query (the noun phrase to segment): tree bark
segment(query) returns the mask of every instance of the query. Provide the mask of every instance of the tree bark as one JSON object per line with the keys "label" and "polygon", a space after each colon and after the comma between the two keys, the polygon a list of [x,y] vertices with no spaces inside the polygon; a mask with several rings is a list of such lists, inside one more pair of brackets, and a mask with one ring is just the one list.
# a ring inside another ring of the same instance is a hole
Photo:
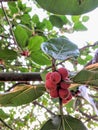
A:
{"label": "tree bark", "polygon": [[40,75],[42,73],[37,72],[31,73],[21,73],[7,72],[0,72],[0,81],[42,81],[42,79]]}

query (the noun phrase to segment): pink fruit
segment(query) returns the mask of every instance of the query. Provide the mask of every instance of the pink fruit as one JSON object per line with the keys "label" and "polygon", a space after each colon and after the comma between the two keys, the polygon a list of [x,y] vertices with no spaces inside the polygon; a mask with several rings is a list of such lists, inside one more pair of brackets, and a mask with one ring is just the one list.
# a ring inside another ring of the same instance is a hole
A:
{"label": "pink fruit", "polygon": [[47,90],[47,91],[56,90],[57,86],[57,85],[53,83],[49,78],[47,81],[46,79],[45,86]]}
{"label": "pink fruit", "polygon": [[63,88],[59,89],[59,97],[63,99],[66,99],[68,96],[70,92],[68,89],[61,89]]}
{"label": "pink fruit", "polygon": [[25,50],[20,54],[23,56],[24,56],[28,57],[30,54],[31,53],[27,50]]}
{"label": "pink fruit", "polygon": [[52,74],[50,76],[51,81],[56,84],[60,82],[61,80],[61,76],[58,72],[54,71],[56,72],[52,72]]}
{"label": "pink fruit", "polygon": [[52,98],[56,98],[60,96],[59,95],[57,88],[56,90],[50,91],[50,95]]}
{"label": "pink fruit", "polygon": [[61,75],[62,80],[66,78],[67,76],[68,78],[68,70],[65,68],[59,68],[58,71]]}
{"label": "pink fruit", "polygon": [[70,80],[67,78],[66,77],[65,81],[61,81],[60,86],[61,88],[65,89],[69,88],[70,84],[71,83],[66,83]]}
{"label": "pink fruit", "polygon": [[52,72],[49,72],[47,73],[45,79],[46,77],[46,80],[50,79],[50,76]]}
{"label": "pink fruit", "polygon": [[72,95],[70,91],[69,94],[67,98],[66,99],[62,99],[62,103],[65,104],[69,102],[72,98]]}

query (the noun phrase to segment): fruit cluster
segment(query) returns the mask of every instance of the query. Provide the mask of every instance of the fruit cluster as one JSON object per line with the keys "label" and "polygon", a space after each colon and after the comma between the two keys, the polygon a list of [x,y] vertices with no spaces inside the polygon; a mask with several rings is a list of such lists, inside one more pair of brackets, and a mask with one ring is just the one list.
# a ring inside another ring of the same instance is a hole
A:
{"label": "fruit cluster", "polygon": [[68,89],[70,85],[68,75],[69,77],[68,70],[65,68],[59,68],[59,69],[53,72],[48,72],[46,75],[46,80],[45,85],[46,89],[49,93],[52,98],[58,98],[58,97],[62,99],[62,103],[66,103],[72,99],[72,95],[69,89]]}

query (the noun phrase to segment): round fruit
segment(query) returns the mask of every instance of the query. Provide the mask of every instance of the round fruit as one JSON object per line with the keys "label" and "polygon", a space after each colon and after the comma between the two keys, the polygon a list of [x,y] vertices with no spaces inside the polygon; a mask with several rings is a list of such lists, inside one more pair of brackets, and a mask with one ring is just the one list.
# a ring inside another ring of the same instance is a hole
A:
{"label": "round fruit", "polygon": [[54,14],[65,15],[78,15],[89,12],[90,11],[96,8],[97,6],[98,8],[98,0],[55,0],[57,1],[53,0],[36,0],[37,2],[41,7]]}
{"label": "round fruit", "polygon": [[53,83],[49,78],[47,81],[46,79],[45,86],[47,91],[56,90],[57,86],[57,85]]}
{"label": "round fruit", "polygon": [[70,84],[65,82],[66,81],[63,81],[60,83],[60,87],[64,89],[65,89],[69,88]]}
{"label": "round fruit", "polygon": [[50,91],[50,95],[52,98],[56,98],[59,97],[59,94],[57,89],[53,91]]}
{"label": "round fruit", "polygon": [[47,73],[45,79],[46,77],[46,80],[50,79],[50,76],[52,72],[49,72]]}
{"label": "round fruit", "polygon": [[58,71],[61,75],[62,80],[68,77],[68,70],[65,68],[59,68]]}
{"label": "round fruit", "polygon": [[68,96],[70,92],[68,89],[59,89],[59,97],[63,99],[66,99]]}
{"label": "round fruit", "polygon": [[69,102],[72,98],[72,95],[70,91],[69,94],[67,98],[66,99],[62,99],[62,103],[65,104]]}
{"label": "round fruit", "polygon": [[61,80],[61,75],[57,72],[52,72],[52,74],[50,76],[51,81],[56,84],[60,82]]}
{"label": "round fruit", "polygon": [[24,56],[28,57],[30,54],[31,53],[27,50],[25,50],[20,54],[23,56]]}

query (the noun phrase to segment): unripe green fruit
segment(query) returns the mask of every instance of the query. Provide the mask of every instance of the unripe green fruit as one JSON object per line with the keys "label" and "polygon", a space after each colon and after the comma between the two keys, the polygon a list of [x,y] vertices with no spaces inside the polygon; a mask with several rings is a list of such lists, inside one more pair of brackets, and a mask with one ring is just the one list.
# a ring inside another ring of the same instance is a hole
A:
{"label": "unripe green fruit", "polygon": [[58,72],[54,71],[56,72],[52,72],[50,76],[51,81],[56,84],[60,82],[61,80],[61,76]]}
{"label": "unripe green fruit", "polygon": [[47,81],[46,79],[45,86],[47,91],[56,90],[57,86],[57,85],[53,83],[49,78]]}
{"label": "unripe green fruit", "polygon": [[60,96],[59,95],[57,88],[56,90],[50,91],[50,95],[52,98],[56,98]]}
{"label": "unripe green fruit", "polygon": [[70,92],[68,89],[61,89],[63,88],[59,89],[59,97],[63,99],[66,99],[68,96]]}
{"label": "unripe green fruit", "polygon": [[53,73],[51,72],[49,72],[47,73],[45,79],[46,77],[46,80],[50,79],[51,74]]}
{"label": "unripe green fruit", "polygon": [[68,78],[68,70],[65,68],[59,68],[58,71],[61,75],[62,80],[64,80],[67,76]]}

